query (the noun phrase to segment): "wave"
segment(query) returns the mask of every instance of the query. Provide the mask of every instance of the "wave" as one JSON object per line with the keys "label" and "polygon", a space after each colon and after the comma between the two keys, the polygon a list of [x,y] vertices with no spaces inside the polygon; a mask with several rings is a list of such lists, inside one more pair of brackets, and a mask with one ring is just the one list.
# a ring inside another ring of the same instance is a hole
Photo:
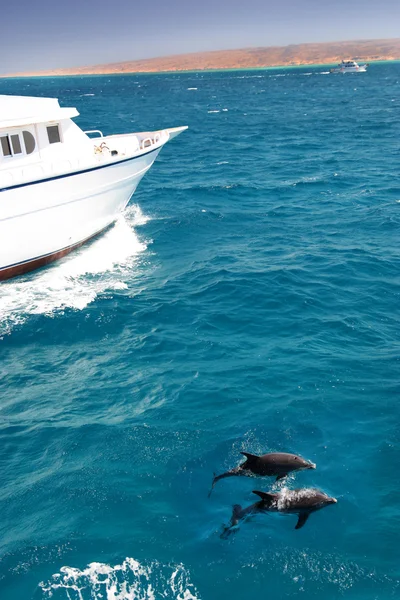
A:
{"label": "wave", "polygon": [[198,592],[190,580],[189,573],[182,564],[172,565],[164,565],[155,561],[144,565],[132,558],[127,557],[121,564],[113,566],[105,563],[94,562],[89,564],[84,570],[66,566],[61,568],[59,573],[54,574],[48,582],[41,582],[39,586],[43,598],[78,600],[155,600],[160,598],[180,600],[199,600]]}
{"label": "wave", "polygon": [[68,308],[82,310],[100,294],[108,290],[118,290],[127,288],[125,280],[138,256],[146,249],[146,244],[140,241],[132,227],[143,224],[148,220],[137,206],[131,206],[106,233],[91,243],[72,253],[67,257],[44,270],[24,278],[2,283],[0,289],[0,338],[10,333],[14,327],[23,324],[29,316],[43,314],[51,316]]}

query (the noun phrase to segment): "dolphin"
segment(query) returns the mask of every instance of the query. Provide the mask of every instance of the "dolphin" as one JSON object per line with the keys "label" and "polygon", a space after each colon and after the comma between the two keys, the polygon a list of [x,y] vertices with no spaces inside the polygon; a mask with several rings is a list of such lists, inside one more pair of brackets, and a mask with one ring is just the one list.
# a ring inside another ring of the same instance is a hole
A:
{"label": "dolphin", "polygon": [[308,469],[316,469],[316,464],[307,461],[298,455],[287,453],[270,453],[259,456],[245,452],[240,453],[246,457],[246,461],[240,465],[220,475],[214,475],[211,489],[208,496],[210,496],[215,484],[221,479],[232,476],[239,476],[243,475],[248,476],[254,475],[265,476],[276,476],[277,481],[287,476],[289,472]]}
{"label": "dolphin", "polygon": [[237,526],[240,521],[253,514],[271,512],[278,512],[282,514],[294,514],[299,515],[295,529],[299,529],[303,527],[307,521],[311,513],[315,512],[329,505],[337,503],[337,499],[329,496],[323,492],[319,490],[311,488],[306,488],[291,490],[286,488],[278,493],[269,493],[255,490],[253,493],[259,496],[261,500],[243,509],[240,505],[234,505],[230,525],[225,528],[221,537],[227,537]]}

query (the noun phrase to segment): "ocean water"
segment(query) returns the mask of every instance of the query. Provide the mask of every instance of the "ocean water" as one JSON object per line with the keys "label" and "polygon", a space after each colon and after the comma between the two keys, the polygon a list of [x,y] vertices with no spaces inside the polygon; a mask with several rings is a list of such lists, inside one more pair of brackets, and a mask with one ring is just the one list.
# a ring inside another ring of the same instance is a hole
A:
{"label": "ocean water", "polygon": [[[0,596],[2,600],[120,600],[159,599],[244,600],[248,598],[385,600],[400,597],[399,536],[400,532],[399,421],[400,330],[399,326],[400,126],[400,64],[372,64],[366,74],[331,75],[325,67],[231,72],[0,80],[0,93],[57,96],[64,106],[76,106],[82,115],[76,120],[84,129],[100,128],[107,134],[185,125],[190,129],[165,147],[117,224],[107,234],[51,267],[0,285]],[[338,498],[338,503],[312,515],[303,529],[295,531],[296,517],[271,514],[252,517],[225,540],[220,537],[235,504],[246,506],[256,500],[253,489],[276,490],[280,488],[317,487]],[[277,485],[273,479],[233,478],[220,481],[208,499],[212,476],[239,464],[242,452],[291,451],[317,463],[316,471],[304,471]]]}

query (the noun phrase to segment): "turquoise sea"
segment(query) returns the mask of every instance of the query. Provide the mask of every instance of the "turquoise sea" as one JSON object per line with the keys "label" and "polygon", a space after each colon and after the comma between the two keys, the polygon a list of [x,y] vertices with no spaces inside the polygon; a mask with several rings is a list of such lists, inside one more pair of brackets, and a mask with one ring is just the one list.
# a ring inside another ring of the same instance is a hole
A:
{"label": "turquoise sea", "polygon": [[[267,599],[382,600],[400,597],[399,537],[400,533],[400,396],[399,257],[400,197],[400,63],[371,65],[366,74],[331,75],[326,67],[253,71],[0,80],[0,93],[59,97],[62,106],[76,106],[82,115],[76,121],[85,129],[101,129],[106,134],[188,125],[189,130],[166,146],[140,186],[124,216],[107,234],[51,267],[0,285],[0,599],[9,600]],[[236,503],[247,506],[256,500],[252,490],[280,488],[317,487],[338,498],[338,503],[311,516],[304,529],[295,531],[296,516],[257,515],[226,540],[219,537]],[[242,451],[258,453],[280,450],[298,453],[317,464],[316,471],[304,471],[277,485],[273,479],[231,478],[219,482],[208,499],[212,475],[239,464]]]}

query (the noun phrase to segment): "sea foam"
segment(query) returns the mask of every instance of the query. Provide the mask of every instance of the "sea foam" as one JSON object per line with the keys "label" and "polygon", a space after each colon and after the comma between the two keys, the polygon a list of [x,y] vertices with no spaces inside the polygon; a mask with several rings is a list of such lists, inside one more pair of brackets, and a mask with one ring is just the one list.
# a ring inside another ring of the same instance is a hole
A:
{"label": "sea foam", "polygon": [[188,572],[182,564],[172,565],[163,565],[157,562],[142,564],[132,558],[127,557],[122,563],[112,566],[106,563],[94,562],[81,570],[77,568],[66,566],[62,567],[59,572],[53,575],[50,580],[39,584],[43,598],[64,598],[71,600],[155,600],[162,598],[180,600],[199,600],[200,596],[192,583]]}

